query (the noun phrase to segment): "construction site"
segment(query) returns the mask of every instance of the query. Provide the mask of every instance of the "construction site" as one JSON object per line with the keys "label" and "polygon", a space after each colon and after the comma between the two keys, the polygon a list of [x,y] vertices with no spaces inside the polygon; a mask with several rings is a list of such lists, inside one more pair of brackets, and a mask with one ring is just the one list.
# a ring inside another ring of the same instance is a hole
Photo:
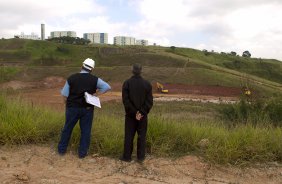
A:
{"label": "construction site", "polygon": [[[78,183],[205,183],[213,184],[228,183],[276,183],[282,182],[281,150],[281,135],[280,119],[273,124],[265,116],[259,120],[261,111],[252,116],[257,124],[251,124],[253,119],[231,121],[222,118],[222,110],[240,107],[241,99],[247,99],[243,111],[258,100],[272,100],[276,102],[270,109],[275,112],[272,107],[279,107],[282,88],[281,63],[270,60],[259,61],[254,58],[241,58],[213,53],[207,56],[201,51],[191,49],[158,47],[142,47],[76,46],[38,41],[29,41],[13,39],[0,41],[0,89],[2,95],[0,99],[0,156],[0,183],[36,183],[49,184]],[[93,132],[90,154],[84,159],[78,159],[76,153],[79,137],[79,127],[75,128],[68,153],[63,157],[57,154],[56,148],[61,128],[64,123],[65,104],[61,92],[68,76],[81,70],[81,63],[85,57],[95,58],[96,64],[93,74],[104,79],[111,87],[111,91],[100,96],[102,108],[94,110]],[[143,67],[142,76],[152,84],[154,105],[150,114],[147,141],[147,160],[142,164],[135,162],[123,163],[117,159],[122,150],[124,118],[124,110],[122,104],[122,86],[124,81],[132,76],[132,63],[141,63]],[[234,63],[240,63],[247,68],[233,67]],[[271,75],[267,72],[269,68],[273,68]],[[264,121],[260,125],[257,121]]]}

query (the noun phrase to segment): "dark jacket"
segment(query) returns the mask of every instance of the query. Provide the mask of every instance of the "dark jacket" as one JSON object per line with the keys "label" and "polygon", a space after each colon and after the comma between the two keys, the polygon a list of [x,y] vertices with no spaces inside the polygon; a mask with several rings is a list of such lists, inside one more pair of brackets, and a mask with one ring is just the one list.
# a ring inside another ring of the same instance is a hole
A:
{"label": "dark jacket", "polygon": [[67,107],[92,107],[94,106],[87,103],[86,102],[84,96],[84,92],[88,92],[89,94],[93,94],[96,92],[97,88],[97,84],[98,78],[95,76],[89,73],[78,73],[71,75],[67,80],[70,87],[70,91],[69,95],[67,99]]}
{"label": "dark jacket", "polygon": [[150,83],[139,75],[134,75],[129,79],[124,82],[122,89],[122,98],[125,110],[127,116],[134,117],[135,117],[138,110],[142,115],[147,115],[150,111],[153,105],[152,87]]}

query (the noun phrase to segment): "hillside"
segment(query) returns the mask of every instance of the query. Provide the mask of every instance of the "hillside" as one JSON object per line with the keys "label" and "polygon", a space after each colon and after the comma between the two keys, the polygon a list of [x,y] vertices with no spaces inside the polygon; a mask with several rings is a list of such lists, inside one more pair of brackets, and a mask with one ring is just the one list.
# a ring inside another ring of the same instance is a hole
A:
{"label": "hillside", "polygon": [[141,63],[144,67],[144,76],[152,82],[157,81],[164,83],[195,85],[222,86],[241,88],[246,85],[261,94],[280,93],[282,81],[282,62],[275,60],[249,58],[245,58],[223,54],[212,53],[206,54],[202,51],[185,48],[148,47],[132,46],[122,47],[105,45],[84,46],[61,44],[44,41],[39,41],[12,39],[0,40],[0,56],[1,72],[0,81],[15,80],[31,81],[40,80],[48,76],[59,76],[66,77],[71,73],[78,70],[83,60],[88,57],[94,58],[96,62],[95,73],[110,82],[121,82],[130,76],[130,66],[135,62]]}
{"label": "hillside", "polygon": [[205,52],[193,49],[185,48],[178,48],[174,49],[171,49],[167,51],[180,55],[203,61],[207,63],[230,69],[249,74],[261,77],[269,80],[274,81],[281,83],[282,81],[282,62],[277,60],[271,59],[251,58],[236,56],[231,55],[231,54],[210,52]]}
{"label": "hillside", "polygon": [[[244,58],[214,53],[205,54],[201,51],[187,48],[145,47],[132,46],[122,47],[103,45],[82,46],[61,44],[44,41],[37,41],[13,39],[1,39],[0,44],[0,154],[1,181],[5,183],[117,183],[261,183],[280,183],[282,174],[282,141],[281,116],[282,102],[281,62],[274,60]],[[95,108],[94,125],[91,131],[91,142],[88,156],[82,160],[77,157],[77,150],[80,140],[81,133],[78,123],[73,131],[67,153],[63,156],[56,154],[57,145],[64,122],[65,103],[60,93],[66,78],[71,74],[79,71],[83,60],[89,56],[97,62],[93,73],[109,83],[113,90],[101,96],[102,108]],[[118,160],[123,148],[124,134],[124,112],[121,89],[122,82],[131,76],[131,65],[136,62],[144,64],[143,74],[153,85],[154,106],[150,112],[146,142],[146,160],[141,164],[136,161],[136,146],[133,150],[133,162],[125,163]],[[239,101],[245,85],[253,91],[250,99]],[[161,82],[169,90],[168,94],[159,93],[155,86],[156,82]]]}

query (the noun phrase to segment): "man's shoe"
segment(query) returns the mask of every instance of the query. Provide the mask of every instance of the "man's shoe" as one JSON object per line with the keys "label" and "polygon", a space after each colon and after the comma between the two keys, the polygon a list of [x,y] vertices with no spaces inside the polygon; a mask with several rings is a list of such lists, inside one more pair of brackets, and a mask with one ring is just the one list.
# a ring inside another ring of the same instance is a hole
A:
{"label": "man's shoe", "polygon": [[86,157],[88,155],[80,155],[78,156],[80,160],[81,159],[82,159]]}
{"label": "man's shoe", "polygon": [[120,157],[119,160],[122,161],[127,162],[131,162],[131,159],[127,159],[123,157]]}
{"label": "man's shoe", "polygon": [[144,162],[145,158],[141,158],[143,159],[137,159],[137,162],[141,164]]}
{"label": "man's shoe", "polygon": [[86,158],[85,157],[89,154],[86,153],[78,153],[79,160],[80,159]]}

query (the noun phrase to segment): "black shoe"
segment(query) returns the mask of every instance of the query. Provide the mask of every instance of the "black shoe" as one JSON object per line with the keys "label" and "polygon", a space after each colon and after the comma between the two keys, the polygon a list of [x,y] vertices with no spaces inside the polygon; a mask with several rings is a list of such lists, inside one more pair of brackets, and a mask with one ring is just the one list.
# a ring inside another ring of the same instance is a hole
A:
{"label": "black shoe", "polygon": [[119,158],[120,161],[129,162],[131,162],[131,159],[127,159],[122,156],[122,157]]}
{"label": "black shoe", "polygon": [[82,159],[86,157],[88,155],[80,155],[78,156],[80,160],[81,159]]}
{"label": "black shoe", "polygon": [[141,158],[143,159],[137,159],[137,162],[141,164],[144,162],[145,158]]}

